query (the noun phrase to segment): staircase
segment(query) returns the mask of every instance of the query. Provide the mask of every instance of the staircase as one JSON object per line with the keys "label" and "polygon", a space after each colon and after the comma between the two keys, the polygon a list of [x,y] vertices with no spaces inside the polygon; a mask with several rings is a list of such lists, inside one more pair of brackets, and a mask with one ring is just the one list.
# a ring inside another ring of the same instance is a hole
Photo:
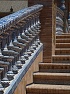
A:
{"label": "staircase", "polygon": [[26,93],[29,94],[70,94],[70,34],[63,34],[61,35],[56,35],[56,42],[55,55],[52,56],[52,63],[39,63],[39,72],[37,72],[33,73],[33,83],[29,85],[26,86]]}

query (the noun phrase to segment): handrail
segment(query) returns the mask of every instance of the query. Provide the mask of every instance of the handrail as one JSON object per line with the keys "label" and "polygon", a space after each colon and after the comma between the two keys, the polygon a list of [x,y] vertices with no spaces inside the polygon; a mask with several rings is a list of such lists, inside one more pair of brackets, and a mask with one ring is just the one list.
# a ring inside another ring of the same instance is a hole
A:
{"label": "handrail", "polygon": [[63,17],[64,13],[59,7],[56,7],[57,9],[56,8],[57,12],[59,12]]}
{"label": "handrail", "polygon": [[20,19],[25,17],[31,14],[32,13],[36,13],[36,12],[41,10],[43,6],[44,5],[40,5],[39,4],[32,6],[18,11],[14,13],[4,17],[0,19],[0,34],[3,33],[4,29],[13,24],[13,22],[17,21],[15,20],[20,20]]}

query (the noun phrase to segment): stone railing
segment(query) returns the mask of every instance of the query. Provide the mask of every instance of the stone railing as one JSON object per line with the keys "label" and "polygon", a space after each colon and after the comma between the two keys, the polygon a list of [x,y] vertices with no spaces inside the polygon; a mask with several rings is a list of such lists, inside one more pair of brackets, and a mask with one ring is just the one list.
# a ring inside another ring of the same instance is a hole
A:
{"label": "stone railing", "polygon": [[[17,11],[17,12],[0,19],[0,94],[16,94],[18,93],[14,93],[14,92],[18,85],[21,81],[24,76],[34,61],[38,56],[41,51],[43,50],[43,46],[39,39],[40,25],[41,24],[39,20],[40,10],[42,10],[43,6],[41,5],[35,5],[31,7],[30,7]],[[39,61],[37,60],[39,62],[40,62],[40,58],[39,57]],[[21,94],[20,92],[19,94]]]}
{"label": "stone railing", "polygon": [[61,10],[61,9],[57,7],[56,11],[57,9],[56,14],[56,34],[68,33],[68,23],[65,12]]}
{"label": "stone railing", "polygon": [[70,13],[69,11],[68,23],[68,30],[70,34]]}
{"label": "stone railing", "polygon": [[64,23],[63,21],[64,13],[61,9],[57,7],[56,12],[56,34],[62,34],[63,33],[63,29],[64,25],[63,27]]}

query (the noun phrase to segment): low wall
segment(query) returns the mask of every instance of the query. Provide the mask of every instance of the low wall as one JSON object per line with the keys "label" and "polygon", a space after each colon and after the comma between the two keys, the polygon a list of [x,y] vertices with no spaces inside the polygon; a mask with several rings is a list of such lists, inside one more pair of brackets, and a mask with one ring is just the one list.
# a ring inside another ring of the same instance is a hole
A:
{"label": "low wall", "polygon": [[26,85],[32,83],[33,81],[33,72],[39,71],[39,62],[42,62],[43,60],[42,61],[43,57],[42,58],[43,51],[41,51],[33,63],[30,67],[29,69],[19,84],[16,89],[14,93],[15,94],[26,94]]}

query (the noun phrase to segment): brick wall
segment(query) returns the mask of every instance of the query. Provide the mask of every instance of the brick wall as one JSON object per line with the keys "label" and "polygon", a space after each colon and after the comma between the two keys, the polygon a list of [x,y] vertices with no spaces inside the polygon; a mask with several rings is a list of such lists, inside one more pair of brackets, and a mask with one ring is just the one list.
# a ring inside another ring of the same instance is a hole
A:
{"label": "brick wall", "polygon": [[54,2],[54,0],[28,0],[28,5],[30,6],[36,4],[43,4],[44,6],[43,10],[41,12],[41,16],[40,14],[42,28],[41,29],[40,37],[41,41],[44,45],[44,54],[43,52],[44,56],[44,59],[43,57],[44,62],[51,62],[52,60],[52,2]]}

